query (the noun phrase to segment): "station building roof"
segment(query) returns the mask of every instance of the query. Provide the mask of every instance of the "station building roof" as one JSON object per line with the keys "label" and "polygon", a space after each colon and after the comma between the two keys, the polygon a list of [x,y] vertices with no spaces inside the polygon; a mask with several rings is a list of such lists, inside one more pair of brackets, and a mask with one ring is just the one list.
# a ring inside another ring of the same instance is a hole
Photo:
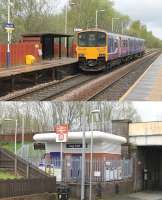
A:
{"label": "station building roof", "polygon": [[[116,135],[110,133],[106,133],[98,131],[93,131],[93,135],[94,141],[99,143],[108,142],[110,141],[111,142],[119,144],[123,144],[127,142],[126,138]],[[56,133],[52,132],[54,133],[42,133],[34,135],[33,139],[38,142],[56,142]],[[83,132],[69,132],[68,135],[68,141],[77,141],[82,142]],[[91,136],[92,132],[90,131],[89,131],[85,133],[86,141],[89,142],[91,141]]]}
{"label": "station building roof", "polygon": [[28,33],[22,34],[22,37],[36,37],[49,36],[49,35],[55,37],[72,37],[75,35],[60,33],[53,33],[49,32],[45,32],[43,33]]}

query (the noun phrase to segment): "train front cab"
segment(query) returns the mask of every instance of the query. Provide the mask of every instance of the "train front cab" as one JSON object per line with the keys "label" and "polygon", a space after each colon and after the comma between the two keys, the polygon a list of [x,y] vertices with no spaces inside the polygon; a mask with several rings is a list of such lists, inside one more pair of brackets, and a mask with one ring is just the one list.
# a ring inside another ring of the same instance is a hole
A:
{"label": "train front cab", "polygon": [[91,30],[87,31],[78,33],[78,41],[77,52],[77,56],[79,63],[79,67],[84,71],[101,71],[104,69],[105,69],[107,61],[108,61],[108,55],[107,48],[108,50],[107,39],[107,33],[103,31]]}

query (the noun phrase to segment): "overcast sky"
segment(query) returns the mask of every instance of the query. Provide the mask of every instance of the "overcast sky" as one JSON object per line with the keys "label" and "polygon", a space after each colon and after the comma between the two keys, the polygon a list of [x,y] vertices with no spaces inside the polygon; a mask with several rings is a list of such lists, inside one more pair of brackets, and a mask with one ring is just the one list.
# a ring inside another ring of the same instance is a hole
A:
{"label": "overcast sky", "polygon": [[138,110],[137,111],[141,117],[142,119],[142,121],[162,121],[162,102],[135,102],[133,103],[134,107]]}
{"label": "overcast sky", "polygon": [[142,21],[145,25],[146,24],[150,31],[151,29],[155,35],[162,39],[162,0],[112,0],[115,2],[115,6],[118,10],[124,14],[128,14],[132,19],[138,20],[138,19]]}

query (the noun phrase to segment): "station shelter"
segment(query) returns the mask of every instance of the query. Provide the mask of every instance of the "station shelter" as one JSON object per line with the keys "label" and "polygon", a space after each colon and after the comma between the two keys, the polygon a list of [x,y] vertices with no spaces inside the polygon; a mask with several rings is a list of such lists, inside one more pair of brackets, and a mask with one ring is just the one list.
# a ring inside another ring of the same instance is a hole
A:
{"label": "station shelter", "polygon": [[63,41],[67,41],[64,43],[66,46],[66,56],[69,57],[70,53],[69,54],[70,48],[70,38],[73,38],[73,35],[60,33],[34,33],[30,34],[23,34],[22,37],[23,38],[22,41],[25,42],[38,42],[38,44],[41,44],[42,55],[41,55],[43,60],[53,59],[55,57],[56,41],[57,39],[58,41],[58,50],[59,58],[61,58],[62,57]]}
{"label": "station shelter", "polygon": [[[120,163],[121,157],[121,146],[128,141],[123,137],[111,134],[98,131],[93,131],[93,156],[94,174],[96,171],[96,176],[100,174],[100,178],[105,179],[109,179],[105,173],[103,168],[107,165],[111,165],[110,161],[114,161],[115,164]],[[70,132],[68,135],[68,139],[67,143],[63,143],[63,159],[66,166],[64,170],[67,174],[65,175],[68,177],[72,176],[73,178],[75,177],[76,179],[81,178],[81,171],[82,149],[82,140],[83,132]],[[40,143],[44,143],[45,145],[46,156],[44,158],[41,162],[40,167],[43,169],[45,166],[45,161],[47,165],[53,165],[55,169],[59,169],[60,165],[60,143],[56,143],[56,133],[42,133],[36,134],[33,138],[35,142]],[[86,135],[86,148],[85,150],[86,156],[87,172],[89,167],[91,154],[91,137],[92,132],[86,132],[85,137]],[[88,171],[86,177],[89,177]],[[100,172],[102,174],[102,178],[101,176]],[[118,173],[116,169],[116,173]]]}

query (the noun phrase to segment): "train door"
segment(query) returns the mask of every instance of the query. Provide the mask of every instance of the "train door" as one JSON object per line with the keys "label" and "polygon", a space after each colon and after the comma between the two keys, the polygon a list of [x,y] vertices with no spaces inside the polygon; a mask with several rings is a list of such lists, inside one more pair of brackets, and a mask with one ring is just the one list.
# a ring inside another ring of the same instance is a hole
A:
{"label": "train door", "polygon": [[130,41],[131,41],[129,37],[128,39],[128,55],[130,55]]}
{"label": "train door", "polygon": [[72,157],[71,173],[71,176],[74,181],[80,181],[81,177],[81,161],[82,155],[80,154],[73,154]]}
{"label": "train door", "polygon": [[119,57],[123,56],[122,55],[122,39],[123,38],[119,37]]}

